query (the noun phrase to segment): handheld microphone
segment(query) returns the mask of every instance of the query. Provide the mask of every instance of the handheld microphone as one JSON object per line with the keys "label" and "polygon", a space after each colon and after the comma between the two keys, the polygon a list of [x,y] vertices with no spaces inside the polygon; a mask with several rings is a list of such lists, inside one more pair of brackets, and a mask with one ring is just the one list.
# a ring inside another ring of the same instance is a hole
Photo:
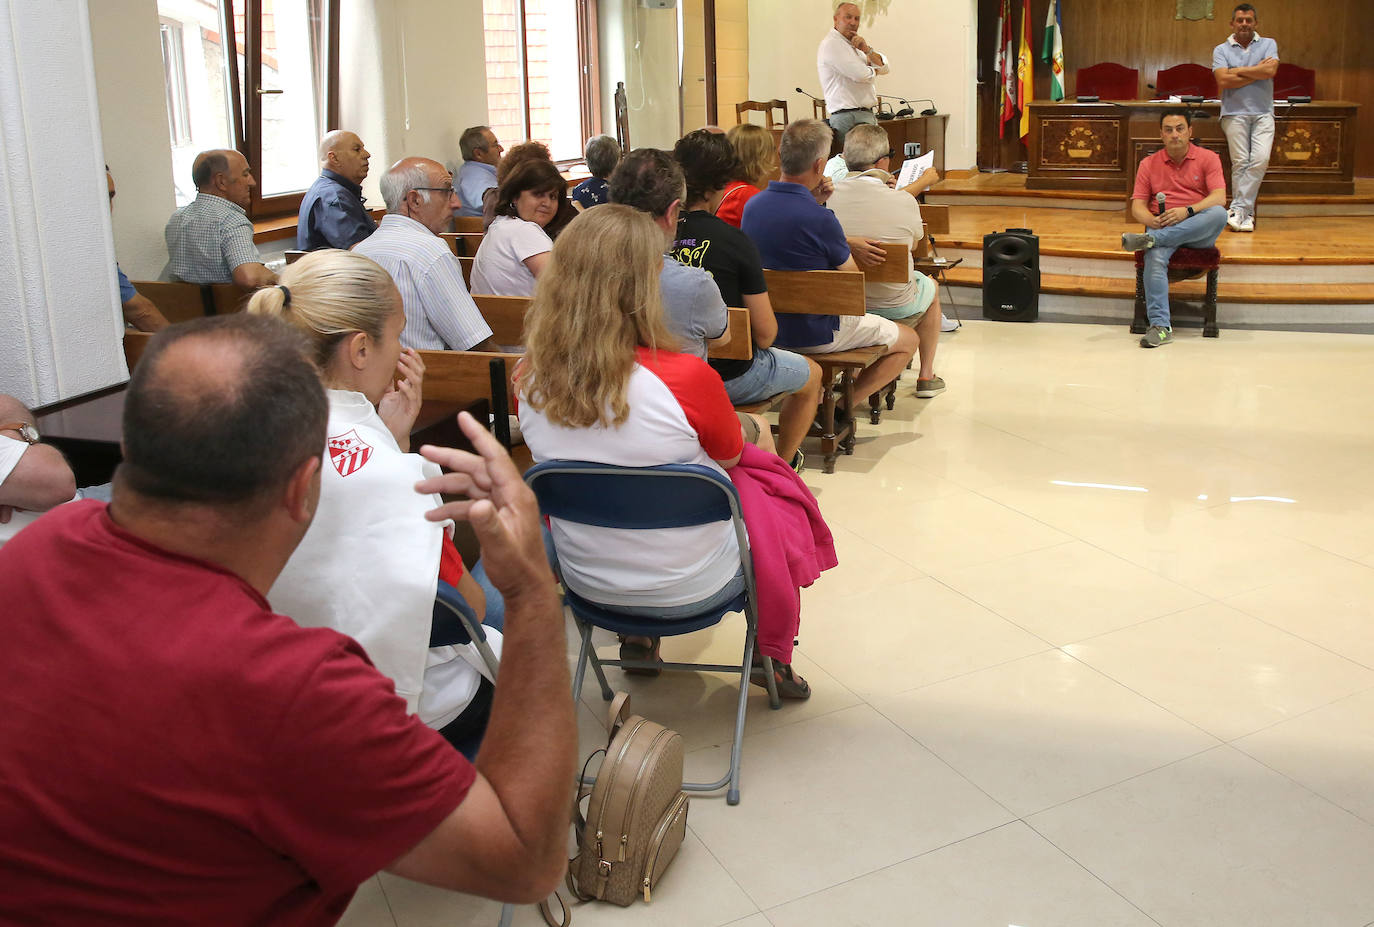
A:
{"label": "handheld microphone", "polygon": [[1163,215],[1166,210],[1166,195],[1162,192],[1156,193],[1156,200],[1158,208],[1158,215]]}

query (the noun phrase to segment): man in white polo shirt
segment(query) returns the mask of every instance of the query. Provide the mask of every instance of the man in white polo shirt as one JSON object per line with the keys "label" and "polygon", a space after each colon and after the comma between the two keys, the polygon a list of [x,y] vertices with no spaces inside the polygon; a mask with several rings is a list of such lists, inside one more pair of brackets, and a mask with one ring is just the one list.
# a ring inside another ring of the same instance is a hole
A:
{"label": "man in white polo shirt", "polygon": [[1227,138],[1232,168],[1232,198],[1226,226],[1235,232],[1253,232],[1255,200],[1269,161],[1274,136],[1273,81],[1279,62],[1276,40],[1260,36],[1255,30],[1257,16],[1251,3],[1241,3],[1234,8],[1231,24],[1233,34],[1213,50],[1213,68],[1221,93],[1221,124]]}
{"label": "man in white polo shirt", "polygon": [[[888,185],[896,182],[888,170],[891,156],[886,130],[877,125],[858,125],[847,134],[843,154],[848,170],[847,176],[836,183],[827,205],[839,220],[846,236],[912,246],[924,236],[924,226],[918,202],[910,191]],[[920,362],[916,394],[920,398],[931,398],[946,389],[943,379],[934,374],[933,363],[941,329],[941,315],[935,282],[908,265],[906,281],[899,283],[865,283],[867,311],[916,330]]]}
{"label": "man in white polo shirt", "polygon": [[858,5],[852,2],[841,2],[835,7],[832,30],[820,41],[817,57],[818,74],[829,117],[829,124],[843,135],[853,126],[860,123],[876,123],[873,109],[878,100],[874,84],[876,75],[889,73],[887,58],[871,47],[858,32],[860,13]]}

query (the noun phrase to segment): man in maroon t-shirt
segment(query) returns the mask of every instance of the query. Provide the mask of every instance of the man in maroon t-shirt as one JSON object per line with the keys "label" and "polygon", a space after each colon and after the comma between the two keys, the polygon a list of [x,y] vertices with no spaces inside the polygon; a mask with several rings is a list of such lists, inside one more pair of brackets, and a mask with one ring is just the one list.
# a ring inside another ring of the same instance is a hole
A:
{"label": "man in maroon t-shirt", "polygon": [[1173,342],[1168,293],[1168,264],[1175,251],[1180,247],[1203,248],[1212,247],[1226,224],[1226,188],[1219,156],[1214,152],[1191,144],[1191,111],[1166,111],[1160,120],[1163,149],[1143,159],[1138,169],[1131,204],[1132,216],[1146,227],[1145,233],[1127,233],[1122,236],[1122,250],[1144,252],[1144,286],[1149,328],[1140,341],[1141,347],[1152,348]]}
{"label": "man in maroon t-shirt", "polygon": [[124,420],[124,455],[109,506],[88,500],[63,506],[39,519],[0,551],[0,586],[6,594],[6,641],[0,671],[0,919],[17,923],[326,925],[338,920],[358,884],[381,869],[418,881],[519,903],[544,899],[562,877],[576,738],[561,612],[542,546],[536,503],[502,448],[468,415],[459,422],[479,454],[425,447],[423,454],[457,472],[425,482],[426,491],[464,492],[472,501],[447,505],[427,516],[467,518],[482,544],[485,565],[507,604],[503,667],[476,768],[412,714],[354,641],[329,629],[305,629],[271,610],[264,596],[312,521],[328,411],[319,381],[296,337],[282,322],[236,314],[174,326],[156,336],[129,383]]}

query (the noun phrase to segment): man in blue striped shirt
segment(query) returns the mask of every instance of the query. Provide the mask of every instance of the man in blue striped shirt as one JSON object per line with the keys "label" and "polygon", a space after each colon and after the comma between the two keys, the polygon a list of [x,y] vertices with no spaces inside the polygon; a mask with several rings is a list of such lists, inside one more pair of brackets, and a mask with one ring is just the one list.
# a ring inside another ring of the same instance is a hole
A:
{"label": "man in blue striped shirt", "polygon": [[406,324],[400,336],[404,346],[416,349],[482,350],[499,351],[490,329],[468,293],[459,260],[438,233],[446,227],[458,202],[450,174],[442,164],[426,158],[406,158],[393,165],[379,183],[388,211],[373,234],[357,244],[353,250],[374,260],[391,275],[402,297]]}
{"label": "man in blue striped shirt", "polygon": [[1228,212],[1227,227],[1236,232],[1253,232],[1255,200],[1268,165],[1275,131],[1273,111],[1273,81],[1279,62],[1276,40],[1260,36],[1255,30],[1257,15],[1251,3],[1241,3],[1234,8],[1231,24],[1234,33],[1213,50],[1213,68],[1221,93],[1221,125],[1227,138],[1232,168],[1232,201]]}

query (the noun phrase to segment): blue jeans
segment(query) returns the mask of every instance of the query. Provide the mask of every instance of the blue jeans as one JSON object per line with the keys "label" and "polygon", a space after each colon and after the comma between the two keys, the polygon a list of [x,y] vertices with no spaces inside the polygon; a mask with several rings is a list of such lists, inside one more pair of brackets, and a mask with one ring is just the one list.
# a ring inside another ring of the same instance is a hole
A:
{"label": "blue jeans", "polygon": [[802,388],[809,378],[809,365],[806,359],[797,354],[776,348],[760,349],[755,347],[752,365],[746,372],[724,383],[727,394],[733,404],[743,404],[761,401],[783,393],[793,393]]}
{"label": "blue jeans", "polygon": [[1227,210],[1221,206],[1213,206],[1177,224],[1146,232],[1155,242],[1153,247],[1144,251],[1144,286],[1148,319],[1151,326],[1171,328],[1168,290],[1168,265],[1173,254],[1180,247],[1204,248],[1213,246],[1226,224]]}
{"label": "blue jeans", "polygon": [[472,577],[482,590],[485,596],[486,606],[485,615],[482,621],[483,626],[487,628],[502,631],[504,627],[504,598],[488,578],[483,563],[479,560],[471,571]]}

